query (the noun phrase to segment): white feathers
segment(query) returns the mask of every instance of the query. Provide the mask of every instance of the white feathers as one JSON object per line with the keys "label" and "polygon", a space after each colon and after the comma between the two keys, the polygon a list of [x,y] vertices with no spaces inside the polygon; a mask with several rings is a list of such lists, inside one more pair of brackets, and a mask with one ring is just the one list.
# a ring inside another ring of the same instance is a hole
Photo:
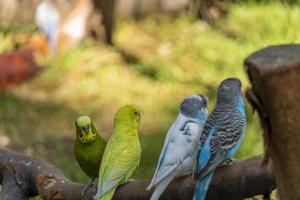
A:
{"label": "white feathers", "polygon": [[165,189],[172,179],[176,176],[181,175],[186,173],[192,169],[196,158],[199,141],[202,131],[202,127],[198,119],[191,118],[179,113],[175,121],[169,129],[164,142],[163,148],[161,152],[159,160],[158,165],[153,178],[150,185],[148,186],[148,190],[155,186],[155,190],[150,200],[157,200],[161,194]]}
{"label": "white feathers", "polygon": [[54,25],[58,26],[60,19],[60,14],[58,10],[54,4],[53,4],[48,0],[43,0],[38,6],[36,10],[35,17],[35,21],[38,27],[43,31],[47,30],[49,25],[56,24]]}

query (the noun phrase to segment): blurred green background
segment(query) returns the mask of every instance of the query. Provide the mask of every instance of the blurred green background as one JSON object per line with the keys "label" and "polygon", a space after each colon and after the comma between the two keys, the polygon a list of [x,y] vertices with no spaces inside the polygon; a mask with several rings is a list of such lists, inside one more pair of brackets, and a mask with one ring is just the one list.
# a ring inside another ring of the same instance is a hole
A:
{"label": "blurred green background", "polygon": [[[198,93],[206,94],[210,98],[209,111],[214,107],[217,85],[227,77],[239,77],[242,81],[244,91],[250,85],[243,68],[243,62],[246,57],[253,52],[268,45],[300,42],[300,6],[295,0],[293,5],[286,1],[264,1],[260,4],[256,1],[239,1],[229,5],[227,16],[221,19],[213,26],[209,26],[187,11],[181,13],[176,16],[157,14],[146,16],[141,19],[121,18],[117,19],[117,29],[114,36],[116,47],[109,47],[92,41],[86,40],[78,47],[53,57],[47,61],[48,66],[38,76],[22,85],[0,94],[0,145],[48,161],[61,168],[71,180],[81,182],[88,182],[88,178],[80,169],[73,156],[74,128],[74,120],[78,115],[87,114],[93,118],[98,129],[107,137],[111,134],[113,115],[120,106],[130,103],[139,105],[141,109],[142,123],[140,127],[140,137],[143,149],[141,164],[133,178],[142,179],[150,178],[153,174],[165,134],[178,112],[178,107],[182,99],[187,95]],[[247,103],[247,130],[246,137],[235,157],[240,159],[263,153],[260,124],[257,117]],[[34,31],[31,25],[14,29],[2,30],[0,36],[0,52],[8,51],[12,48],[14,35],[24,32]],[[122,51],[127,53],[126,59]]]}

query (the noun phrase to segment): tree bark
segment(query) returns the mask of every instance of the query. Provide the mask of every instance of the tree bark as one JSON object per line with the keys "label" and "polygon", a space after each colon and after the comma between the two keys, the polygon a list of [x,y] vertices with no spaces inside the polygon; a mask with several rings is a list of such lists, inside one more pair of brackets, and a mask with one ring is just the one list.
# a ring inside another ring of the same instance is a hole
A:
{"label": "tree bark", "polygon": [[[80,194],[85,187],[85,184],[75,183],[67,179],[64,175],[61,170],[52,165],[35,159],[31,157],[4,149],[0,149],[0,180],[3,186],[0,196],[1,200],[22,200],[39,194],[43,199],[50,200],[54,199],[69,200],[91,199],[96,191],[96,187],[90,187],[86,192],[83,199]],[[261,165],[262,157],[258,156],[242,161],[237,161],[230,165],[219,167],[216,171],[210,188],[208,193],[207,200],[239,200],[256,195],[263,194],[275,188],[275,182],[273,176],[266,166]],[[186,176],[175,179],[162,196],[160,200],[178,200],[191,199],[194,191],[195,182],[192,175],[186,175]],[[147,191],[146,188],[150,182],[148,179],[143,181],[133,181],[118,188],[114,196],[113,200],[141,200],[148,199],[153,191]]]}
{"label": "tree bark", "polygon": [[264,114],[263,121],[268,146],[268,150],[272,161],[272,165],[277,184],[280,199],[285,200],[300,200],[300,175],[299,171],[300,161],[300,125],[299,121],[300,117],[300,45],[291,44],[287,45],[272,46],[261,50],[249,56],[245,61],[245,68],[253,87],[253,91],[259,101]]}

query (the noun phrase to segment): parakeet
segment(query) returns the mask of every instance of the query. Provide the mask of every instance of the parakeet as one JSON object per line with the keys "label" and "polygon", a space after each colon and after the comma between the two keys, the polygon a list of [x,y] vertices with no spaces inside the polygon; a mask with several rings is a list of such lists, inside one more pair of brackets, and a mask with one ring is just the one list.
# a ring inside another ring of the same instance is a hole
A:
{"label": "parakeet", "polygon": [[208,98],[202,95],[193,95],[185,98],[180,106],[180,111],[175,121],[170,128],[167,133],[154,176],[150,184],[147,189],[149,190],[153,187],[156,187],[151,197],[151,200],[157,200],[163,192],[174,177],[178,175],[183,175],[188,172],[192,169],[196,159],[200,137],[208,114],[206,107],[208,102]]}
{"label": "parakeet", "polygon": [[120,108],[117,112],[115,116],[114,123],[114,130],[112,135],[107,144],[100,167],[97,192],[93,199],[108,200],[112,198],[115,191],[118,186],[126,183],[133,173],[139,164],[141,156],[141,148],[138,135],[138,129],[140,122],[140,114],[139,110],[136,106],[132,105],[127,105]]}
{"label": "parakeet", "polygon": [[97,132],[96,128],[91,120],[88,116],[81,116],[75,121],[76,131],[76,140],[74,146],[74,153],[75,157],[81,168],[92,180],[92,183],[98,176],[99,171],[100,165],[104,151],[105,150],[106,142]]}
{"label": "parakeet", "polygon": [[223,80],[218,89],[216,106],[208,118],[204,127],[203,133],[200,139],[201,143],[199,150],[196,173],[197,181],[195,190],[193,200],[204,200],[215,168],[226,160],[230,159],[238,149],[244,136],[246,124],[246,117],[242,92],[241,91],[241,81],[236,78],[230,78]]}
{"label": "parakeet", "polygon": [[47,37],[50,48],[54,51],[56,50],[56,42],[59,24],[60,24],[60,14],[58,10],[55,5],[48,0],[43,0],[38,6],[36,10],[35,16],[35,20],[36,24],[38,27]]}

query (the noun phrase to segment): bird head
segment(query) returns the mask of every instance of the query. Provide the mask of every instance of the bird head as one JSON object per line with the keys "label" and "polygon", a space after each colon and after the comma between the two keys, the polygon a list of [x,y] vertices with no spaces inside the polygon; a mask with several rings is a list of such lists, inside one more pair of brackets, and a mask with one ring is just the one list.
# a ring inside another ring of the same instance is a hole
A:
{"label": "bird head", "polygon": [[126,105],[122,107],[120,107],[115,116],[114,122],[114,126],[115,126],[119,123],[130,126],[137,129],[139,127],[140,121],[140,111],[138,107],[134,105]]}
{"label": "bird head", "polygon": [[90,118],[91,117],[85,116],[79,116],[75,122],[76,130],[76,136],[79,141],[83,143],[87,143],[95,140],[96,138],[97,132]]}
{"label": "bird head", "polygon": [[222,81],[218,89],[217,96],[217,103],[234,104],[241,98],[242,98],[241,87],[241,81],[237,78],[229,78]]}
{"label": "bird head", "polygon": [[208,113],[207,110],[208,99],[206,96],[199,94],[197,95],[193,95],[186,97],[183,101],[180,106],[180,112],[186,116],[193,118],[207,119],[206,118]]}

